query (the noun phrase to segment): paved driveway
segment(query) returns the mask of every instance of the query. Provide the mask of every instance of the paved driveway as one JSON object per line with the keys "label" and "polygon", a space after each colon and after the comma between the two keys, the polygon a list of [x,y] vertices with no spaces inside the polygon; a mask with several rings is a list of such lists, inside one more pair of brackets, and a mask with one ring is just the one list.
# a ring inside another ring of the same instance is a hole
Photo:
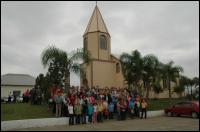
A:
{"label": "paved driveway", "polygon": [[102,123],[88,124],[75,125],[71,126],[67,125],[54,126],[48,127],[36,128],[20,129],[20,131],[26,130],[27,131],[39,131],[37,130],[44,131],[74,131],[72,130],[81,131],[96,131],[100,130],[105,131],[103,130],[114,131],[121,131],[125,130],[127,131],[131,130],[136,131],[144,130],[155,131],[174,131],[172,130],[181,131],[198,131],[199,129],[199,119],[194,119],[187,117],[150,117],[152,118],[142,119],[129,119],[125,121],[107,120]]}

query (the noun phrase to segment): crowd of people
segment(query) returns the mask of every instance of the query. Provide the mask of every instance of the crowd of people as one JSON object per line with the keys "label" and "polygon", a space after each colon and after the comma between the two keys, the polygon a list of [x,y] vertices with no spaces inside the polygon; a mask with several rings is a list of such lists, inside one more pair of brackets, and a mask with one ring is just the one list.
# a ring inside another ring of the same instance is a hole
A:
{"label": "crowd of people", "polygon": [[144,98],[134,91],[130,91],[127,89],[122,89],[124,88],[118,89],[113,87],[109,88],[104,88],[94,87],[90,89],[86,89],[82,87],[81,88],[72,86],[69,91],[68,94],[64,94],[63,92],[58,89],[55,95],[52,95],[52,97],[49,101],[49,108],[53,108],[53,113],[55,113],[56,117],[69,117],[69,125],[78,124],[82,123],[83,124],[87,123],[86,118],[88,115],[88,122],[92,123],[99,122],[103,122],[104,120],[117,118],[115,119],[120,120],[126,120],[126,116],[129,115],[131,119],[136,118],[146,118],[147,116],[147,104]]}
{"label": "crowd of people", "polygon": [[[10,92],[10,94],[8,96],[8,103],[14,102],[13,103],[19,102],[26,103],[32,102],[30,103],[33,104],[41,104],[44,99],[44,94],[42,94],[41,90],[37,87],[35,85],[35,87],[29,90],[30,89],[28,89],[22,93],[22,97],[21,98],[20,94],[15,94],[14,92],[12,96],[12,92]],[[12,99],[13,96],[13,100]]]}

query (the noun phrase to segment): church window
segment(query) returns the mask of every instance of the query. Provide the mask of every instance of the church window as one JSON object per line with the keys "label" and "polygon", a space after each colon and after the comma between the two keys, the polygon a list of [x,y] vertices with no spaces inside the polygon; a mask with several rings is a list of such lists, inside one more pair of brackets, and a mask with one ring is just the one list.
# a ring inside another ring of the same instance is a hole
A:
{"label": "church window", "polygon": [[87,48],[87,38],[84,38],[84,51],[87,50],[88,46]]}
{"label": "church window", "polygon": [[107,49],[107,45],[106,36],[102,35],[100,35],[100,48],[103,49]]}
{"label": "church window", "polygon": [[120,71],[120,66],[118,62],[116,65],[116,73],[119,73]]}

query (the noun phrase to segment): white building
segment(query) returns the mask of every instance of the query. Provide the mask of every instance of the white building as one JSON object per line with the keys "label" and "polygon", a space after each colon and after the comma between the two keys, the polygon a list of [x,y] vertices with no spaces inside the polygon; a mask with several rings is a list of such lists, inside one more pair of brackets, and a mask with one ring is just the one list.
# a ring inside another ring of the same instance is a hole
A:
{"label": "white building", "polygon": [[25,74],[6,74],[1,76],[1,98],[4,97],[8,97],[8,96],[10,93],[10,91],[12,96],[14,93],[17,95],[23,96],[21,95],[24,93],[28,88],[29,90],[33,88],[35,84],[35,78],[29,75]]}

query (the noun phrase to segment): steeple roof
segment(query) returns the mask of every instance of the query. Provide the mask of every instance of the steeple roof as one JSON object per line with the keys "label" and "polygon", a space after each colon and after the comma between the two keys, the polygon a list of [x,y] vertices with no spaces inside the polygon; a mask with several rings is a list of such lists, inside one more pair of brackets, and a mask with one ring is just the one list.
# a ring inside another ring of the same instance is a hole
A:
{"label": "steeple roof", "polygon": [[92,15],[90,19],[84,34],[85,35],[86,33],[98,31],[104,32],[109,34],[109,33],[106,26],[101,14],[97,5],[96,5]]}

